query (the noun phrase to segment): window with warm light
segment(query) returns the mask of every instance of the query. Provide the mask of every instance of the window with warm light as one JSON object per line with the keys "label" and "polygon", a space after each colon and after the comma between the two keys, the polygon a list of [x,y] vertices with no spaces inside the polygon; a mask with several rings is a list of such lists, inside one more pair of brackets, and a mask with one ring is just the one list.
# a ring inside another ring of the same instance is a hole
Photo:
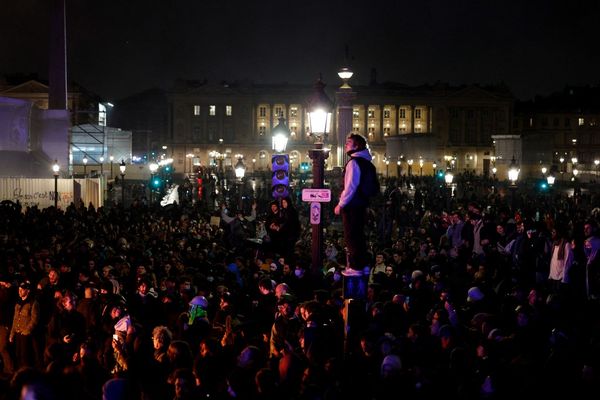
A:
{"label": "window with warm light", "polygon": [[415,119],[421,119],[422,111],[420,108],[416,108],[415,111]]}
{"label": "window with warm light", "polygon": [[389,119],[391,115],[391,113],[389,109],[384,109],[383,115],[384,119]]}
{"label": "window with warm light", "polygon": [[275,117],[283,117],[283,111],[282,107],[275,107]]}
{"label": "window with warm light", "polygon": [[358,108],[354,108],[353,111],[353,118],[355,119],[359,119],[360,113],[359,109]]}
{"label": "window with warm light", "polygon": [[370,119],[374,119],[375,117],[375,110],[373,109],[369,109],[368,112],[368,118]]}
{"label": "window with warm light", "polygon": [[290,107],[290,118],[294,118],[298,116],[298,108],[293,106],[294,107]]}
{"label": "window with warm light", "polygon": [[230,105],[226,105],[226,116],[232,116],[232,106]]}
{"label": "window with warm light", "polygon": [[579,126],[583,126],[585,123],[584,118],[578,118],[578,124]]}
{"label": "window with warm light", "polygon": [[406,109],[404,108],[400,108],[399,111],[399,118],[404,119],[406,118]]}
{"label": "window with warm light", "polygon": [[375,128],[373,127],[369,127],[368,130],[368,135],[369,137],[373,137],[375,130]]}
{"label": "window with warm light", "polygon": [[384,132],[384,136],[389,136],[390,134],[390,128],[388,127],[384,127],[383,132]]}
{"label": "window with warm light", "polygon": [[200,114],[200,105],[194,105],[193,108],[193,115],[195,116],[199,116]]}
{"label": "window with warm light", "polygon": [[259,116],[262,117],[266,117],[266,107],[262,106],[260,107],[259,108]]}
{"label": "window with warm light", "polygon": [[210,105],[209,108],[209,115],[211,116],[215,116],[216,114],[216,105]]}
{"label": "window with warm light", "polygon": [[259,129],[259,134],[260,136],[264,136],[266,133],[266,127],[264,126],[260,126]]}

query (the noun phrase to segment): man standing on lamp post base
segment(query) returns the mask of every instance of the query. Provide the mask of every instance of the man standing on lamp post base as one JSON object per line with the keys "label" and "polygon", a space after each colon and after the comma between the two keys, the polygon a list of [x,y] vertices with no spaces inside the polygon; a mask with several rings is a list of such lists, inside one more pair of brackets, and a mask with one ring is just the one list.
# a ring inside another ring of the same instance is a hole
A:
{"label": "man standing on lamp post base", "polygon": [[377,175],[373,173],[375,168],[371,162],[372,157],[367,146],[366,139],[361,135],[352,132],[347,138],[345,144],[345,152],[350,157],[344,168],[344,187],[334,211],[337,216],[341,213],[344,233],[344,238],[347,254],[347,262],[346,267],[342,274],[346,276],[362,276],[364,268],[368,266],[367,253],[367,245],[364,231],[366,222],[366,211],[369,204],[369,194],[365,194],[364,187],[371,186],[377,182],[365,182]]}

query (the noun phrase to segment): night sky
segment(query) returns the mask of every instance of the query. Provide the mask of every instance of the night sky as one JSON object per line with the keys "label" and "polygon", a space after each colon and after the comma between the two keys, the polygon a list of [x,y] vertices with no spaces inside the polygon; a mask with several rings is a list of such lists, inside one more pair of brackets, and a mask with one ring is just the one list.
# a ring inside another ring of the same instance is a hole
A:
{"label": "night sky", "polygon": [[[537,94],[543,95],[570,85],[599,84],[600,77],[600,1],[459,1],[323,0],[319,1],[257,0],[108,0],[67,0],[69,78],[111,101],[151,87],[170,88],[175,78],[220,80],[250,79],[257,83],[312,83],[321,71],[326,83],[337,85],[336,70],[345,63],[345,45],[349,48],[350,64],[356,74],[353,83],[368,84],[372,67],[377,69],[378,82],[389,81],[417,85],[439,81],[460,84],[505,82],[519,99],[528,99]],[[48,0],[4,0],[0,9],[0,74],[37,73],[41,79],[47,79]]]}

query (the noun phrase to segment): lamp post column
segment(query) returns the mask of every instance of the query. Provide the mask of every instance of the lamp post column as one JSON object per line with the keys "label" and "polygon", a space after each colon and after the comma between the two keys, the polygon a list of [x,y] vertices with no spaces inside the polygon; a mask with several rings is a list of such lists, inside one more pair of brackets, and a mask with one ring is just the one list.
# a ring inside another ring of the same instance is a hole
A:
{"label": "lamp post column", "polygon": [[120,169],[121,180],[122,192],[122,207],[125,208],[125,178],[126,164],[125,164],[124,160],[122,160],[119,167]]}
{"label": "lamp post column", "polygon": [[347,66],[338,70],[338,76],[342,79],[343,83],[336,92],[336,96],[338,105],[338,116],[337,147],[337,158],[336,162],[338,167],[343,167],[348,160],[348,156],[344,153],[344,147],[347,135],[353,131],[352,123],[353,113],[352,101],[356,98],[356,93],[348,83],[348,80],[353,76],[353,72]]}
{"label": "lamp post column", "polygon": [[58,199],[58,191],[57,182],[60,168],[57,160],[55,160],[53,165],[52,167],[54,178],[54,208],[57,209]]}
{"label": "lamp post column", "polygon": [[[312,172],[313,174],[313,180],[312,189],[321,189],[324,185],[324,164],[329,155],[328,151],[323,148],[323,143],[315,143],[315,148],[309,151],[309,156],[313,162]],[[312,271],[316,273],[320,270],[322,262],[323,246],[323,240],[322,221],[317,224],[312,224],[312,252]]]}

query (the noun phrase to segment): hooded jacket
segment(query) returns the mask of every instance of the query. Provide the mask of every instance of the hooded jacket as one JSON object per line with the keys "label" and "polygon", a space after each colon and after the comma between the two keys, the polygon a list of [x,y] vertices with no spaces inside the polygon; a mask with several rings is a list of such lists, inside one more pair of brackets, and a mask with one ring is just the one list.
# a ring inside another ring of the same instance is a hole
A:
{"label": "hooded jacket", "polygon": [[372,159],[371,155],[368,149],[363,149],[350,155],[350,158],[345,167],[344,180],[344,188],[340,196],[338,205],[343,208],[349,205],[352,206],[365,206],[367,202],[366,199],[359,198],[360,195],[357,194],[360,181],[361,171],[358,162],[354,161],[354,159],[359,157],[371,161]]}

